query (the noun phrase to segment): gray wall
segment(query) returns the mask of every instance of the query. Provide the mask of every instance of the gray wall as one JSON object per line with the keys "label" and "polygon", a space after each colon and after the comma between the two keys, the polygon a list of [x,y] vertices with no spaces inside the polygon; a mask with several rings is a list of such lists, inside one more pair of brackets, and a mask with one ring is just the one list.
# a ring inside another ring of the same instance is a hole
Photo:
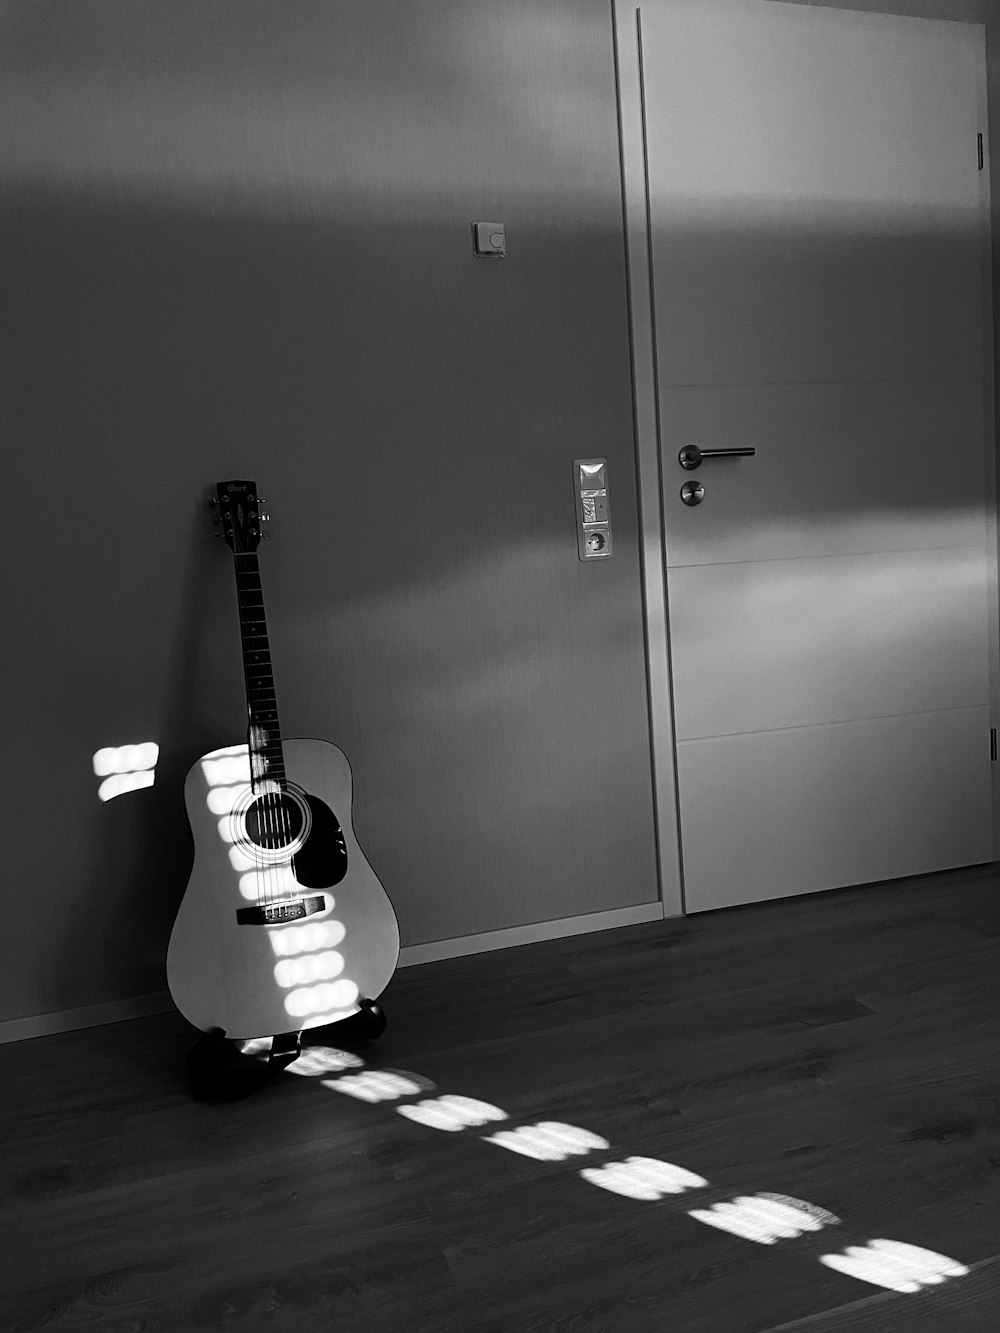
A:
{"label": "gray wall", "polygon": [[[284,733],[334,739],[355,767],[355,828],[395,905],[404,945],[656,900],[657,896],[638,565],[627,315],[611,24],[608,0],[432,0],[240,1],[13,0],[0,7],[3,369],[3,754],[5,964],[0,970],[0,1019],[80,1006],[161,989],[165,944],[191,861],[180,782],[200,752],[244,740],[245,718],[231,557],[209,534],[205,487],[219,477],[254,476],[271,503],[273,538],[260,552]],[[615,558],[583,566],[577,558],[571,461],[591,454],[610,458]],[[155,787],[100,804],[90,758],[99,747],[147,739],[162,746]],[[509,258],[475,260],[469,225],[477,219],[507,223]]]}
{"label": "gray wall", "polygon": [[[204,495],[217,477],[256,476],[274,517],[262,563],[284,732],[337,741],[355,766],[355,826],[396,907],[404,945],[657,899],[643,655],[625,279],[610,0],[240,0],[4,0],[0,5],[2,412],[2,615],[0,781],[6,853],[0,900],[5,916],[0,1021],[160,990],[167,935],[191,865],[181,779],[199,753],[242,740],[245,723],[231,560],[207,535]],[[570,463],[591,454],[610,458],[616,555],[584,566],[576,558]],[[99,747],[146,739],[162,746],[155,787],[100,804],[90,758]],[[991,72],[999,71],[993,2],[883,3],[847,6],[990,23]],[[472,259],[468,224],[477,218],[507,222],[510,257],[501,263]]]}

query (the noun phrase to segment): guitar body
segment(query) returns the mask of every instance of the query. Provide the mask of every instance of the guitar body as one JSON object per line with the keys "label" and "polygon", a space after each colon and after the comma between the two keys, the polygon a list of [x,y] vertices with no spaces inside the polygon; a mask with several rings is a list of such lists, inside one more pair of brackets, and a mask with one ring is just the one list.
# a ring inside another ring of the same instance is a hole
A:
{"label": "guitar body", "polygon": [[358,1011],[360,998],[376,999],[390,981],[399,959],[399,932],[391,902],[358,843],[351,822],[352,780],[349,762],[339,747],[319,739],[282,740],[284,767],[282,790],[269,798],[278,820],[271,830],[266,798],[252,788],[249,746],[231,746],[208,753],[191,768],[185,783],[185,802],[195,845],[195,863],[171,933],[167,957],[167,985],[180,1012],[203,1032],[218,1027],[232,1040],[268,1036],[337,1022]]}

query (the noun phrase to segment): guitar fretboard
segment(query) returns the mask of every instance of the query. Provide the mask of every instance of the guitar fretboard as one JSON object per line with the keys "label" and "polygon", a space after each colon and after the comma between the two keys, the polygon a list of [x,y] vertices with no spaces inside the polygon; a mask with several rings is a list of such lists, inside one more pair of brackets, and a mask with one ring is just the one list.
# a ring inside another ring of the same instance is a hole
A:
{"label": "guitar fretboard", "polygon": [[252,553],[235,555],[237,589],[249,722],[248,742],[254,786],[264,778],[275,781],[284,789],[285,775],[275,691],[257,555]]}

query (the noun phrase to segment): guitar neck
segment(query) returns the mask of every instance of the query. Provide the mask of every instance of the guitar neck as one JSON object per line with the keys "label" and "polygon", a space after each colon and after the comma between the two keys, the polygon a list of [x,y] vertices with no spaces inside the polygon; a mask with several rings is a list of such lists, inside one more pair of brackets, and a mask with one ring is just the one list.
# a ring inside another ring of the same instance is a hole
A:
{"label": "guitar neck", "polygon": [[258,561],[256,553],[236,553],[235,562],[240,624],[248,713],[248,737],[253,785],[266,778],[285,788],[285,770]]}

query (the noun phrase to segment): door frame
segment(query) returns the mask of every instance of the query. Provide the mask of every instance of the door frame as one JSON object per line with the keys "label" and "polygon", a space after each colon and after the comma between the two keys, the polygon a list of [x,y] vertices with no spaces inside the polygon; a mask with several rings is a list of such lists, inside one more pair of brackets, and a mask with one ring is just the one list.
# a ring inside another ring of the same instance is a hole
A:
{"label": "door frame", "polygon": [[[663,503],[653,281],[647,182],[640,6],[633,0],[611,0],[620,151],[639,515],[639,531],[653,793],[660,894],[664,917],[686,915],[676,749],[675,719],[670,650],[670,624]],[[1000,715],[1000,537],[998,533],[997,456],[994,356],[990,166],[985,25],[971,24],[982,31],[976,59],[977,92],[984,147],[979,183],[980,228],[983,283],[983,412],[986,466],[985,480],[989,655],[990,726],[997,728]],[[993,859],[1000,861],[1000,762],[992,765]],[[798,0],[723,0],[754,9],[765,3],[794,3]],[[647,4],[669,5],[670,0],[647,0]]]}

